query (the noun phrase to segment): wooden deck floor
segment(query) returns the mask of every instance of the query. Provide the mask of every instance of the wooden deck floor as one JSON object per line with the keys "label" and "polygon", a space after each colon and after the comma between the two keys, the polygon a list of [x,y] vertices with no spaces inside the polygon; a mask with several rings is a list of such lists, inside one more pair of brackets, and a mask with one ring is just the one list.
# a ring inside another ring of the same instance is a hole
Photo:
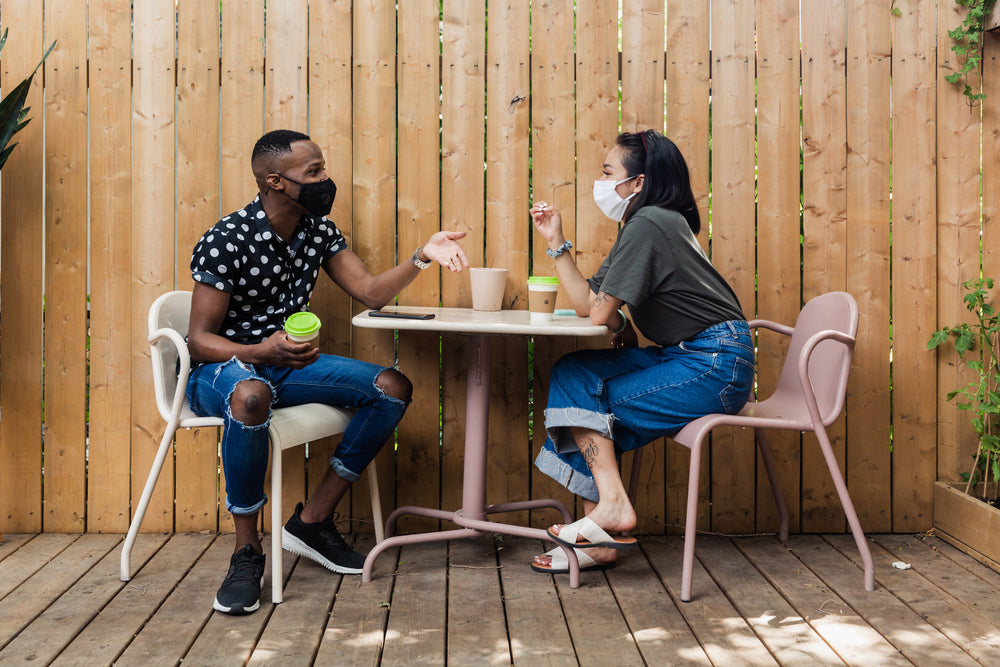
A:
{"label": "wooden deck floor", "polygon": [[[211,612],[211,600],[227,566],[232,547],[231,535],[141,535],[133,554],[137,573],[127,585],[117,578],[121,535],[6,535],[0,550],[0,664],[75,665],[230,665],[525,664],[644,665],[703,664],[1000,665],[1000,576],[932,536],[872,535],[877,591],[866,594],[850,536],[793,536],[785,546],[772,537],[699,537],[693,602],[679,603],[681,538],[646,535],[613,571],[583,573],[581,588],[570,589],[566,575],[553,577],[532,572],[526,563],[542,544],[514,538],[470,540],[394,549],[380,556],[372,583],[362,585],[358,576],[341,577],[289,554],[284,559],[285,602],[277,607],[267,602],[253,616],[231,617]],[[894,560],[911,564],[909,571],[892,568]],[[264,582],[265,598],[269,598],[269,569]]]}

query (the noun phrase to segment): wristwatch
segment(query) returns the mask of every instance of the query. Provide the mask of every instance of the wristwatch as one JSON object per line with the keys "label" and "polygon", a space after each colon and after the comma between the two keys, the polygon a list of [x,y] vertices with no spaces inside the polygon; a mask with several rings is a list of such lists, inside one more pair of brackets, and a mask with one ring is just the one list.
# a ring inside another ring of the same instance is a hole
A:
{"label": "wristwatch", "polygon": [[422,270],[429,268],[433,263],[429,261],[426,262],[419,259],[419,254],[422,246],[416,248],[413,252],[410,259],[413,264],[418,268]]}

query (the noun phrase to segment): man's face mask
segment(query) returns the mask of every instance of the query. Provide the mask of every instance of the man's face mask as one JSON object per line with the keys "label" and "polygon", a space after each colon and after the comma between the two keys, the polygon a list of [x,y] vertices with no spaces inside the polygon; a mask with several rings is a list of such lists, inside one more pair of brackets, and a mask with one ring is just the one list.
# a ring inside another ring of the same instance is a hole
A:
{"label": "man's face mask", "polygon": [[329,177],[323,181],[302,183],[278,173],[282,178],[299,186],[299,192],[297,197],[293,198],[282,190],[284,194],[307,210],[312,216],[321,217],[328,215],[332,209],[337,189],[335,183]]}

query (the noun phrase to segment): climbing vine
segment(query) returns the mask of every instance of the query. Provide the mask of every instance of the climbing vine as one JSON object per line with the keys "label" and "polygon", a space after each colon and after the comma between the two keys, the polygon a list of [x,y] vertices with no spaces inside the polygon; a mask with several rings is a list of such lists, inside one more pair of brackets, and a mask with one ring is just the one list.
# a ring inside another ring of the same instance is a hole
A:
{"label": "climbing vine", "polygon": [[[970,82],[970,72],[979,73],[982,59],[983,36],[986,26],[986,22],[997,0],[955,0],[956,4],[968,8],[967,14],[961,25],[947,33],[953,42],[952,51],[962,59],[962,65],[959,70],[945,77],[947,82],[963,86],[963,93],[968,99],[970,105],[974,106],[984,99],[985,95],[982,91],[981,74],[975,87]],[[892,10],[895,15],[899,15],[899,9],[893,1]]]}

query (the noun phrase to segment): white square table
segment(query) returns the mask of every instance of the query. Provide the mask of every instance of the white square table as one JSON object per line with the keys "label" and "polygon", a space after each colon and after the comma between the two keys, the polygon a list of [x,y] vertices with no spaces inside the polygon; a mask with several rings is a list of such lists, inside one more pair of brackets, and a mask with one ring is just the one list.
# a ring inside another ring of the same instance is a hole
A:
{"label": "white square table", "polygon": [[[532,322],[528,310],[476,311],[469,308],[450,308],[387,306],[382,312],[401,312],[435,315],[427,320],[372,317],[367,310],[355,316],[351,323],[360,328],[449,332],[470,335],[472,343],[469,347],[462,508],[452,511],[412,506],[399,507],[386,519],[385,538],[369,552],[364,565],[362,582],[370,582],[374,560],[386,549],[399,545],[467,538],[490,533],[500,533],[552,541],[545,530],[488,520],[487,515],[547,507],[561,511],[565,523],[572,522],[572,515],[562,503],[552,499],[528,500],[487,506],[485,501],[491,347],[490,339],[504,335],[535,335],[598,336],[607,334],[607,327],[576,316],[557,315],[550,321]],[[394,536],[395,521],[404,513],[451,521],[460,529]],[[563,547],[569,561],[570,587],[579,586],[579,566],[573,548]]]}

